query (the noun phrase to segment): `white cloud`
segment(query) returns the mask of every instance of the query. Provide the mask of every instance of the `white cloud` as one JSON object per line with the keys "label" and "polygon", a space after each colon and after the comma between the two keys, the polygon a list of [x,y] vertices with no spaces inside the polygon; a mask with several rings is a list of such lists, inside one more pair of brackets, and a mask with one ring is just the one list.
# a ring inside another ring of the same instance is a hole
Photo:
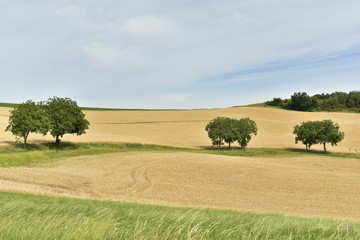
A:
{"label": "white cloud", "polygon": [[79,6],[75,5],[70,5],[72,6],[66,6],[65,8],[57,9],[55,10],[55,14],[63,18],[67,19],[71,24],[78,25],[85,25],[87,21],[86,19],[88,18],[90,14],[86,7]]}
{"label": "white cloud", "polygon": [[181,102],[185,101],[191,97],[191,95],[187,94],[172,94],[170,95],[166,94],[168,95],[159,96],[158,98],[162,100],[176,102]]}
{"label": "white cloud", "polygon": [[117,62],[120,56],[120,53],[115,49],[108,47],[105,46],[101,43],[97,42],[93,42],[89,44],[82,47],[82,48],[87,55],[98,62],[102,65],[111,65]]}
{"label": "white cloud", "polygon": [[140,16],[142,17],[138,17],[127,19],[123,26],[121,28],[122,31],[129,33],[138,37],[159,37],[169,35],[173,30],[175,26],[174,25],[170,20],[158,17],[152,16]]}
{"label": "white cloud", "polygon": [[87,12],[86,8],[80,6],[72,5],[73,6],[68,6],[62,9],[55,10],[56,14],[57,14],[62,17],[73,18],[77,18],[84,17],[88,15],[88,10]]}
{"label": "white cloud", "polygon": [[140,49],[132,49],[130,45],[129,47],[123,46],[118,48],[114,47],[109,47],[100,42],[94,41],[81,47],[82,49],[87,56],[98,64],[102,67],[111,67],[120,69],[124,69],[127,67],[132,67],[128,64],[140,64],[143,60]]}

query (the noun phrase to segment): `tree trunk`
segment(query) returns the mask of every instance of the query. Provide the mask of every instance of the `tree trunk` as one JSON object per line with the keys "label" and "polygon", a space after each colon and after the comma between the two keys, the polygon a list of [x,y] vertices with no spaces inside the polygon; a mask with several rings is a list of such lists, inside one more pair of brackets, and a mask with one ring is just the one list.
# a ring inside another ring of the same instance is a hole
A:
{"label": "tree trunk", "polygon": [[59,146],[60,142],[59,136],[56,136],[56,146]]}
{"label": "tree trunk", "polygon": [[27,148],[27,140],[29,133],[27,133],[23,136],[24,138],[24,148]]}
{"label": "tree trunk", "polygon": [[231,143],[229,141],[229,148],[231,148]]}
{"label": "tree trunk", "polygon": [[326,143],[327,142],[323,143],[324,148],[324,152],[328,151],[326,149]]}

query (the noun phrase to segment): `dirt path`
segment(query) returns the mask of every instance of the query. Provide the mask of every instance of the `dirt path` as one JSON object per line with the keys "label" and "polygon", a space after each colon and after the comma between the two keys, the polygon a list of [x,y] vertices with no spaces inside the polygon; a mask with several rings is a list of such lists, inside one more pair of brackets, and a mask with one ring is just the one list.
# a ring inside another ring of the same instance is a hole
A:
{"label": "dirt path", "polygon": [[352,159],[313,157],[251,158],[222,156],[188,153],[168,153],[149,152],[145,153],[108,154],[97,156],[87,156],[64,159],[37,167],[0,168],[0,190],[26,192],[86,198],[106,199],[179,206],[190,206],[240,210],[244,211],[267,212],[294,215],[325,217],[360,220],[360,161]]}

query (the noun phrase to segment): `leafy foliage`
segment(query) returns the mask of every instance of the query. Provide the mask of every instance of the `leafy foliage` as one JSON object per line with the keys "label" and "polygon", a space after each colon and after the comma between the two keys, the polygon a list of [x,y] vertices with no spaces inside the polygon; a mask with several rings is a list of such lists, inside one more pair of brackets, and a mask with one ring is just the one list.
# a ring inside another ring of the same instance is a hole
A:
{"label": "leafy foliage", "polygon": [[268,101],[264,104],[271,106],[277,106],[281,107],[284,106],[285,102],[286,104],[286,100],[282,100],[281,98],[273,98],[273,100],[269,101]]}
{"label": "leafy foliage", "polygon": [[16,136],[23,138],[24,144],[26,146],[28,137],[30,133],[39,133],[44,135],[48,132],[50,125],[49,120],[40,106],[35,104],[33,101],[29,100],[27,102],[17,105],[15,109],[10,111],[9,124],[6,129],[6,131],[10,131]]}
{"label": "leafy foliage", "polygon": [[310,97],[307,93],[303,92],[297,92],[299,93],[294,93],[291,97],[291,107],[293,110],[304,111],[309,111],[316,107],[317,103],[314,99]]}
{"label": "leafy foliage", "polygon": [[291,99],[285,99],[275,98],[271,101],[268,101],[264,104],[271,106],[279,106],[283,108],[288,109],[300,111],[343,111],[360,112],[360,91],[352,91],[348,93],[344,92],[336,92],[329,94],[317,94],[313,96],[309,96],[306,92],[302,92],[294,93],[291,97]]}
{"label": "leafy foliage", "polygon": [[239,143],[242,148],[245,148],[250,140],[253,134],[256,135],[257,133],[257,127],[255,121],[248,118],[243,118],[238,120],[230,118],[222,117],[217,117],[209,122],[205,128],[208,133],[208,135],[212,142],[213,146],[217,146],[219,147],[225,143],[229,144],[228,145],[230,149],[232,143],[236,141]]}
{"label": "leafy foliage", "polygon": [[239,134],[237,140],[241,148],[245,148],[251,139],[252,138],[252,134],[257,135],[257,126],[255,122],[249,118],[241,118],[241,119],[237,121],[237,133]]}
{"label": "leafy foliage", "polygon": [[42,103],[44,107],[46,114],[50,121],[50,134],[56,138],[56,143],[59,144],[60,142],[60,137],[62,137],[66,134],[75,134],[80,135],[84,134],[89,127],[89,121],[85,120],[85,116],[80,107],[78,107],[77,103],[69,98],[65,98],[53,97]]}
{"label": "leafy foliage", "polygon": [[312,145],[317,144],[323,144],[325,153],[326,151],[326,143],[331,143],[332,146],[336,146],[338,142],[342,141],[344,137],[344,133],[339,130],[339,125],[331,120],[325,120],[321,121],[311,121],[303,122],[299,125],[294,126],[294,130],[293,133],[297,135],[295,139],[295,143],[298,143],[300,141],[305,145],[308,150]]}

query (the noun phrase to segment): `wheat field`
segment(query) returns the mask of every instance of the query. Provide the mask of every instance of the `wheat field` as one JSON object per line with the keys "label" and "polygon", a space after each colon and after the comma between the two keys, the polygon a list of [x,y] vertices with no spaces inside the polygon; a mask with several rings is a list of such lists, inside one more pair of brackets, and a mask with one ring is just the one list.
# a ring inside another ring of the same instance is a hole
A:
{"label": "wheat field", "polygon": [[[335,122],[338,122],[341,130],[345,132],[345,139],[336,147],[328,146],[328,151],[353,152],[360,151],[360,114],[352,113],[319,113],[299,112],[270,108],[244,107],[232,107],[234,108],[199,110],[169,111],[85,111],[86,117],[90,122],[90,128],[85,135],[81,136],[65,135],[62,141],[83,142],[125,142],[151,144],[163,145],[177,147],[197,148],[210,147],[211,143],[204,128],[209,121],[218,116],[237,118],[249,117],[257,123],[258,127],[258,135],[253,137],[248,147],[257,148],[305,148],[300,144],[296,145],[294,140],[296,135],[292,134],[293,126],[303,121],[331,119]],[[0,108],[0,129],[5,129],[8,122],[9,108]],[[28,141],[51,141],[53,138],[49,135],[44,137],[36,134],[30,134]],[[0,143],[14,142],[14,137],[10,132],[0,133]],[[322,146],[313,146],[314,149],[322,149]]]}
{"label": "wheat field", "polygon": [[[39,166],[0,168],[0,191],[12,191],[76,197],[83,198],[105,199],[167,205],[230,209],[246,211],[360,220],[360,163],[358,159],[329,157],[325,156],[283,156],[275,158],[235,157],[183,152],[133,152],[62,158]],[[131,142],[193,148],[210,147],[210,142],[204,129],[207,122],[218,116],[223,116],[236,118],[249,117],[257,122],[259,130],[248,146],[252,148],[305,148],[294,144],[293,126],[303,121],[330,119],[339,123],[341,130],[345,132],[345,139],[336,147],[328,147],[328,151],[351,152],[360,152],[360,114],[350,113],[305,113],[269,108],[235,107],[224,109],[169,111],[86,111],[86,118],[92,123],[86,135],[80,136],[65,135],[63,140],[77,142]],[[0,129],[5,129],[8,122],[9,108],[0,108]],[[50,136],[33,135],[29,136],[29,142],[46,141],[54,141]],[[9,132],[0,134],[0,144],[7,144],[15,139]],[[321,150],[321,145],[313,148]]]}
{"label": "wheat field", "polygon": [[256,212],[344,219],[360,219],[360,161],[356,159],[319,157],[289,157],[271,158],[235,157],[179,152],[151,152],[135,153],[116,153],[90,156],[72,157],[59,160],[39,166],[25,167],[0,168],[0,190],[74,197],[135,202],[176,206],[201,207],[223,209],[231,209]]}

